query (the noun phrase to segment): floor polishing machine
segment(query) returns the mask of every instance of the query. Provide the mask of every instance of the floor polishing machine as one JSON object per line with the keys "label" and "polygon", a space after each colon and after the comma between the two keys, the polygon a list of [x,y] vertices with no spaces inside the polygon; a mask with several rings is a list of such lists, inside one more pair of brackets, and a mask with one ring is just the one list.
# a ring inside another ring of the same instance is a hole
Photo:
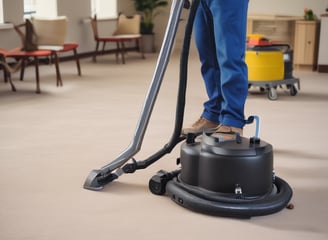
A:
{"label": "floor polishing machine", "polygon": [[[292,197],[292,190],[287,182],[275,175],[273,163],[273,146],[259,138],[259,131],[260,119],[256,116],[252,116],[247,119],[248,124],[255,122],[255,136],[248,138],[236,135],[234,139],[226,141],[222,141],[208,132],[204,132],[200,137],[193,134],[181,135],[184,114],[187,77],[188,58],[194,18],[200,0],[193,0],[191,5],[188,0],[172,0],[170,15],[163,42],[159,55],[154,73],[132,141],[126,150],[121,153],[116,159],[99,169],[92,170],[84,183],[84,188],[91,190],[101,190],[107,184],[115,180],[125,173],[133,173],[137,170],[144,169],[158,160],[166,154],[170,153],[177,144],[182,142],[181,146],[180,155],[177,162],[179,166],[176,170],[170,172],[162,170],[158,171],[149,181],[149,190],[156,195],[164,195],[168,196],[179,205],[193,211],[211,215],[240,218],[246,218],[271,214],[290,206],[290,201]],[[146,159],[139,161],[135,160],[134,155],[140,150],[145,133],[163,78],[173,46],[182,11],[184,8],[189,10],[189,14],[185,29],[185,35],[181,52],[179,81],[174,130],[170,139],[164,147]]]}

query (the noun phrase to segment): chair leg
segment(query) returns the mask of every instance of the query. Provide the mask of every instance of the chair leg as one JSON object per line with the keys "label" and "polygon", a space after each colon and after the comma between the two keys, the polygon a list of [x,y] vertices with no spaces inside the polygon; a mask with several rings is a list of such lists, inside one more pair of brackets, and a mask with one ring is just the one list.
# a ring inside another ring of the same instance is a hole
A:
{"label": "chair leg", "polygon": [[102,50],[102,56],[104,54],[105,50],[106,42],[104,40]]}
{"label": "chair leg", "polygon": [[124,42],[121,42],[121,50],[122,64],[125,64],[125,46]]}
{"label": "chair leg", "polygon": [[20,80],[23,81],[24,79],[25,68],[27,59],[25,58],[23,58],[22,61],[22,65],[20,73]]}
{"label": "chair leg", "polygon": [[120,47],[119,42],[116,42],[116,52],[115,50],[116,63],[118,63],[119,59],[119,54],[121,50],[120,51]]}
{"label": "chair leg", "polygon": [[7,72],[3,69],[4,70],[3,73],[4,82],[7,83],[8,81],[8,79]]}
{"label": "chair leg", "polygon": [[16,91],[15,85],[13,83],[11,77],[11,73],[8,71],[7,70],[5,66],[3,65],[2,64],[6,64],[1,61],[0,62],[1,64],[3,68],[3,70],[2,68],[3,72],[4,82],[7,83],[8,81],[11,86],[12,91]]}
{"label": "chair leg", "polygon": [[79,58],[78,53],[77,55],[77,50],[75,49],[73,49],[74,55],[76,62],[78,73],[79,76],[81,76],[81,70]]}
{"label": "chair leg", "polygon": [[35,62],[35,66],[36,82],[36,93],[39,94],[41,93],[40,87],[39,72],[39,61],[38,57],[34,57]]}
{"label": "chair leg", "polygon": [[7,73],[4,68],[3,71],[4,69],[3,74],[4,82],[7,83],[8,81],[7,77],[8,78],[7,76]]}
{"label": "chair leg", "polygon": [[55,61],[56,74],[56,78],[57,82],[56,83],[57,87],[59,86],[63,86],[62,80],[59,67],[59,61],[58,54],[55,52],[53,52],[53,54]]}
{"label": "chair leg", "polygon": [[5,75],[7,75],[7,78],[11,86],[12,90],[12,91],[16,92],[16,88],[12,81],[11,76],[11,74],[9,73]]}
{"label": "chair leg", "polygon": [[0,56],[0,64],[2,71],[3,69],[3,74],[4,82],[7,83],[8,81],[7,77],[7,73],[5,65],[6,64],[5,59],[1,54]]}
{"label": "chair leg", "polygon": [[137,42],[137,47],[139,51],[141,54],[141,58],[144,59],[145,59],[145,55],[144,55],[142,43],[142,39],[138,39]]}
{"label": "chair leg", "polygon": [[96,62],[96,58],[98,54],[99,42],[98,40],[96,43],[96,46],[95,51],[93,57],[93,62]]}
{"label": "chair leg", "polygon": [[23,60],[22,58],[20,59],[19,60],[13,67],[8,64],[5,60],[5,59],[0,57],[0,64],[2,67],[4,74],[4,81],[5,83],[9,82],[11,86],[12,90],[12,91],[16,91],[15,85],[13,83],[11,78],[11,74],[17,72],[21,67]]}

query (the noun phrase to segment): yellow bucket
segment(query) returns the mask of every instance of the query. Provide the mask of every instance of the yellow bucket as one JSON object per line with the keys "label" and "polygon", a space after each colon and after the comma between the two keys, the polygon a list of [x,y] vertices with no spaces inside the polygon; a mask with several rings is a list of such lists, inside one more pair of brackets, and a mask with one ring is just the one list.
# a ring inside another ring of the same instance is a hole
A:
{"label": "yellow bucket", "polygon": [[255,49],[257,50],[246,50],[245,61],[248,67],[248,81],[276,81],[284,79],[284,64],[283,53],[278,50],[261,50]]}

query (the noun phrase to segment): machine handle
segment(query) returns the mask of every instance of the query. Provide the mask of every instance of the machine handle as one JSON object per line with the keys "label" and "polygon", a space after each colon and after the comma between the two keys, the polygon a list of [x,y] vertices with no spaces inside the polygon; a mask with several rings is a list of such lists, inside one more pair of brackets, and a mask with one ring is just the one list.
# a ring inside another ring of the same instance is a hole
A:
{"label": "machine handle", "polygon": [[250,124],[254,122],[255,119],[255,125],[256,123],[255,130],[255,134],[253,138],[255,139],[259,139],[260,125],[260,117],[256,115],[253,115],[249,117],[247,118],[249,119],[245,120],[245,124]]}

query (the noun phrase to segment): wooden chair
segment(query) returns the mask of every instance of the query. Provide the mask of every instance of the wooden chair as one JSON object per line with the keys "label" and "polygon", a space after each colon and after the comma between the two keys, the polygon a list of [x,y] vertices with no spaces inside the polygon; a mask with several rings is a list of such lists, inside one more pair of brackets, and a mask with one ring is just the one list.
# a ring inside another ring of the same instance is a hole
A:
{"label": "wooden chair", "polygon": [[37,37],[37,43],[38,49],[47,50],[51,50],[53,54],[55,61],[59,61],[59,57],[58,54],[61,53],[72,51],[76,63],[78,75],[81,76],[81,69],[80,64],[79,57],[77,53],[77,49],[79,45],[77,42],[65,42],[67,33],[67,25],[68,21],[66,16],[60,16],[55,18],[41,18],[33,17],[32,21]]}
{"label": "wooden chair", "polygon": [[[20,80],[24,79],[25,68],[26,64],[30,58],[32,58],[35,66],[36,84],[36,93],[41,93],[40,85],[39,68],[39,58],[51,58],[53,53],[52,51],[48,50],[38,50],[38,49],[30,51],[25,50],[21,50],[24,49],[20,47],[11,50],[8,52],[7,57],[11,57],[17,59],[21,59],[22,63],[20,75]],[[14,26],[15,31],[16,31],[20,38],[23,46],[25,45],[26,33],[25,29],[27,25],[26,21],[25,23],[19,24]],[[60,72],[59,68],[58,61],[55,61],[56,75],[57,82],[57,86],[62,86],[62,81],[60,76]]]}
{"label": "wooden chair", "polygon": [[96,62],[96,56],[99,54],[98,49],[100,44],[102,43],[102,54],[104,54],[105,47],[106,43],[113,42],[111,43],[116,43],[115,56],[116,54],[116,60],[118,63],[118,56],[121,55],[122,63],[125,64],[125,55],[127,50],[125,44],[125,43],[130,42],[135,42],[135,47],[134,49],[141,53],[141,57],[144,58],[144,54],[142,50],[141,44],[142,36],[140,33],[140,26],[141,16],[137,14],[132,16],[127,16],[121,13],[118,18],[117,28],[112,35],[108,36],[100,36],[98,30],[98,22],[96,14],[91,20],[91,24],[94,36],[94,40],[96,41],[96,46],[95,51],[93,57],[93,61]]}

